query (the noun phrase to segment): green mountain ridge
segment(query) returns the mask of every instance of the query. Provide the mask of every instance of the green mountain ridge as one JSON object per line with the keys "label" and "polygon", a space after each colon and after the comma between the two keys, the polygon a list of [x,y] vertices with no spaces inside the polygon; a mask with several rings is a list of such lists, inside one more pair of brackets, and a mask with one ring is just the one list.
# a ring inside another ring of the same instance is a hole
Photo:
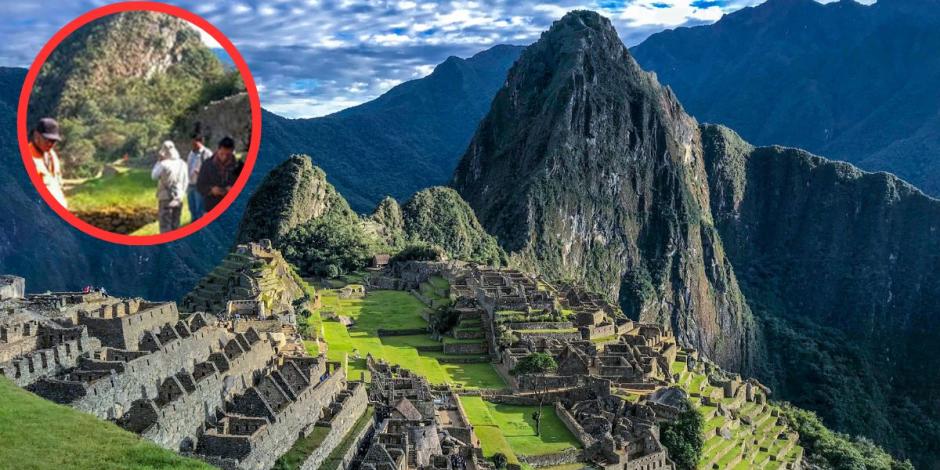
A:
{"label": "green mountain ridge", "polygon": [[591,12],[571,12],[520,57],[458,167],[453,183],[518,265],[545,273],[551,280],[579,279],[619,301],[627,315],[671,326],[678,338],[731,370],[753,372],[778,390],[777,397],[817,411],[835,429],[870,438],[927,469],[938,455],[936,431],[940,416],[932,394],[940,380],[936,369],[937,315],[940,261],[936,231],[940,203],[892,175],[866,173],[846,163],[829,161],[797,149],[752,146],[725,128],[698,124],[684,112],[674,95],[636,64],[606,20]]}
{"label": "green mountain ridge", "polygon": [[417,192],[402,205],[390,197],[381,201],[371,216],[360,216],[351,210],[347,202],[328,181],[326,172],[312,164],[309,156],[293,155],[269,173],[251,197],[237,236],[241,242],[269,239],[306,275],[329,276],[364,269],[375,254],[395,254],[409,246],[428,245],[440,247],[449,257],[487,264],[504,264],[505,255],[494,238],[485,231],[469,206],[452,188],[432,187]]}
{"label": "green mountain ridge", "polygon": [[940,4],[935,0],[880,0],[868,6],[849,0],[822,4],[812,0],[772,0],[728,14],[714,24],[659,32],[631,50],[643,68],[655,72],[662,83],[671,86],[691,114],[702,121],[724,124],[736,130],[747,140],[761,145],[784,144],[852,163],[870,171],[890,171],[932,195],[940,195],[940,115],[937,111],[940,100],[940,65],[935,52],[940,43]]}
{"label": "green mountain ridge", "polygon": [[940,202],[890,174],[863,172],[846,163],[829,161],[797,149],[751,146],[730,130],[717,126],[702,126],[714,215],[728,254],[742,282],[744,292],[764,327],[766,359],[758,374],[794,404],[817,410],[826,422],[847,433],[867,435],[896,453],[912,456],[921,466],[940,451],[940,414],[932,398],[940,379],[936,305],[940,305],[940,237],[935,236],[940,217]]}

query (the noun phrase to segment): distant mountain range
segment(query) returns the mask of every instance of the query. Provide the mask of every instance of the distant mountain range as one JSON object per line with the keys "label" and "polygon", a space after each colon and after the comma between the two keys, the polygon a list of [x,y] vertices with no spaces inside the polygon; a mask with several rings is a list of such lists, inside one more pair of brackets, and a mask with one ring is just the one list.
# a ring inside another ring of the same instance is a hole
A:
{"label": "distant mountain range", "polygon": [[[9,203],[0,204],[0,271],[27,276],[30,290],[77,289],[86,284],[106,285],[114,293],[167,299],[180,297],[230,249],[249,195],[271,169],[295,153],[308,153],[356,212],[370,211],[386,194],[402,201],[418,190],[450,180],[515,262],[559,278],[578,278],[615,297],[631,315],[671,325],[679,337],[730,367],[753,371],[776,390],[775,396],[816,411],[835,429],[868,437],[924,468],[939,468],[940,408],[935,398],[940,377],[940,234],[940,204],[894,176],[868,173],[797,150],[749,145],[745,139],[771,144],[780,125],[783,144],[807,138],[808,146],[837,157],[902,166],[929,185],[935,152],[909,152],[878,160],[889,149],[930,147],[937,104],[929,86],[936,61],[932,29],[939,1],[881,0],[871,8],[846,1],[823,6],[808,0],[772,0],[764,5],[730,15],[712,27],[684,29],[655,36],[633,50],[676,94],[639,67],[602,18],[587,13],[559,24],[559,34],[547,35],[507,74],[523,48],[497,47],[468,59],[449,58],[426,78],[402,84],[372,102],[324,118],[291,120],[265,112],[260,157],[245,193],[225,215],[198,234],[162,247],[120,247],[96,241],[70,228],[42,204],[21,166],[15,139],[15,106],[24,70],[0,68],[0,160],[8,170],[0,173]],[[745,140],[726,127],[697,123],[691,116],[741,127]],[[753,54],[740,62],[729,50],[743,47]],[[859,80],[837,87],[839,73]],[[864,41],[854,39],[853,29],[869,32]],[[754,38],[737,33],[752,29],[764,32]],[[727,119],[708,117],[712,105]],[[764,41],[766,54],[751,43]],[[714,33],[723,46],[708,43]],[[817,123],[830,130],[820,137]],[[690,101],[690,114],[678,103]]]}
{"label": "distant mountain range", "polygon": [[656,72],[660,81],[672,88],[691,114],[701,121],[727,125],[755,144],[796,146],[830,158],[851,162],[866,170],[892,172],[933,196],[940,196],[940,81],[940,0],[879,0],[869,7],[850,0],[821,4],[813,0],[773,0],[728,14],[715,24],[660,32],[631,50],[643,68]]}
{"label": "distant mountain range", "polygon": [[265,116],[265,136],[262,153],[265,165],[277,163],[292,153],[306,154],[329,175],[332,182],[357,212],[370,212],[385,195],[402,200],[419,190],[448,182],[479,121],[488,110],[493,96],[505,80],[506,72],[524,48],[513,46],[496,46],[467,59],[452,57],[439,64],[429,76],[401,84],[373,101],[320,118],[289,120],[269,114]]}
{"label": "distant mountain range", "polygon": [[0,188],[4,189],[8,202],[0,205],[0,271],[27,277],[30,291],[79,289],[88,284],[103,285],[116,294],[162,299],[179,299],[226,254],[232,246],[246,201],[270,170],[295,153],[306,153],[329,174],[332,181],[357,212],[370,212],[387,194],[403,200],[418,190],[446,182],[497,89],[501,86],[507,71],[523,47],[498,46],[467,59],[451,57],[437,67],[429,76],[399,85],[372,102],[321,118],[292,120],[264,111],[262,144],[255,169],[243,194],[224,215],[194,236],[160,247],[124,247],[101,242],[72,228],[46,207],[29,181],[21,162],[15,133],[15,112],[26,69],[0,67],[0,161],[6,170],[0,173]]}

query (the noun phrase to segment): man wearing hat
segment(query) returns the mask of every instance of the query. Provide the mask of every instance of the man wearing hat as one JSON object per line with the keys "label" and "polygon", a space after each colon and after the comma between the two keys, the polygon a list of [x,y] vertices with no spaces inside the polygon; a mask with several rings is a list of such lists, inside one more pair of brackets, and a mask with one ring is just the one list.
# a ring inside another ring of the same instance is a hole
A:
{"label": "man wearing hat", "polygon": [[58,202],[64,207],[68,207],[65,195],[62,189],[62,179],[60,162],[54,148],[61,139],[58,122],[51,118],[41,118],[30,133],[29,149],[37,171],[47,189]]}

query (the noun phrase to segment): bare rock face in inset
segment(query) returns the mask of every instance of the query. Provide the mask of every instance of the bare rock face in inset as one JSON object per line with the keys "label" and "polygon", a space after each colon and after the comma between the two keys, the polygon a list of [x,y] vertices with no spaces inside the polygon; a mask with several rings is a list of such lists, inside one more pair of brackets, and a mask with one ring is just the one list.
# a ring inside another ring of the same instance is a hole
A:
{"label": "bare rock face in inset", "polygon": [[192,116],[187,119],[187,124],[181,126],[186,135],[178,136],[176,144],[179,149],[190,149],[190,137],[197,127],[203,135],[205,145],[214,150],[221,139],[227,136],[235,139],[235,153],[242,154],[248,151],[251,137],[251,121],[250,106],[247,93],[243,92],[210,103],[204,106]]}
{"label": "bare rock face in inset", "polygon": [[708,183],[697,122],[685,113],[673,94],[637,65],[608,20],[595,13],[582,11],[568,13],[520,56],[456,170],[453,185],[519,265],[542,272],[550,278],[578,280],[619,302],[629,316],[670,326],[682,343],[692,345],[729,368],[744,369],[750,364],[755,326],[711,219]]}

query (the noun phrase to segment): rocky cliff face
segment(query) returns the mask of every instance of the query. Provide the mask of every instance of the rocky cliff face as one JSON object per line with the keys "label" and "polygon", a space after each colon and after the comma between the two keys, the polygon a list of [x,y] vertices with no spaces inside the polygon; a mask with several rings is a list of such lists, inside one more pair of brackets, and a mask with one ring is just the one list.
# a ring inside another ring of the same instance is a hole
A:
{"label": "rocky cliff face", "polygon": [[[234,85],[220,88],[226,77],[221,61],[201,42],[198,32],[183,20],[163,13],[136,11],[115,14],[97,20],[76,31],[54,50],[37,77],[30,103],[29,121],[51,115],[60,121],[65,138],[59,153],[63,158],[63,169],[66,174],[87,176],[95,173],[101,165],[126,155],[149,162],[161,142],[171,136],[173,124],[189,112],[199,108],[211,99],[224,97],[234,90]],[[239,113],[247,113],[246,101]],[[216,97],[222,88],[227,91]]]}
{"label": "rocky cliff face", "polygon": [[180,120],[176,127],[177,131],[176,142],[177,148],[182,150],[191,148],[191,136],[194,130],[198,128],[203,135],[205,144],[211,149],[215,149],[221,139],[227,136],[235,139],[235,152],[243,156],[248,150],[251,137],[251,122],[250,105],[247,92],[241,92],[209,103],[196,110],[190,115]]}
{"label": "rocky cliff face", "polygon": [[742,369],[750,365],[755,332],[752,319],[711,219],[708,183],[697,122],[685,113],[671,92],[637,66],[608,20],[592,12],[572,12],[556,23],[535,44],[526,49],[510,71],[507,82],[498,93],[456,171],[453,185],[475,210],[483,224],[520,265],[537,269],[552,278],[581,280],[594,289],[618,300],[630,316],[671,326],[679,338],[730,368]]}
{"label": "rocky cliff face", "polygon": [[934,397],[940,378],[940,312],[940,203],[890,174],[863,172],[846,163],[829,161],[801,150],[778,147],[753,148],[730,130],[719,126],[703,126],[703,138],[715,223],[753,309],[765,325],[767,356],[758,372],[783,397],[799,405],[817,410],[828,423],[845,432],[870,436],[898,454],[910,457],[921,467],[940,452],[940,409]]}
{"label": "rocky cliff face", "polygon": [[249,200],[239,227],[237,239],[239,243],[269,239],[276,244],[293,228],[333,211],[355,217],[345,200],[326,179],[325,173],[313,165],[309,157],[301,155],[294,155],[275,168],[266,176]]}

